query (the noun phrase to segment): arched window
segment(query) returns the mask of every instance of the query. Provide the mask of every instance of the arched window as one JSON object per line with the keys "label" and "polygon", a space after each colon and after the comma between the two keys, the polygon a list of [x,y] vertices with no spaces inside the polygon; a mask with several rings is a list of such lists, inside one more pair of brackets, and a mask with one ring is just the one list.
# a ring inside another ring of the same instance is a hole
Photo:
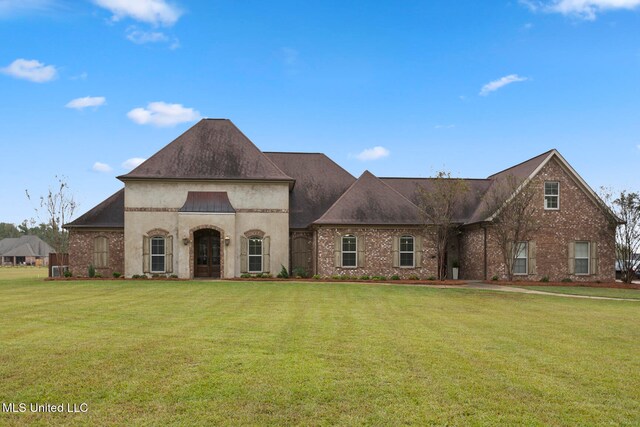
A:
{"label": "arched window", "polygon": [[414,236],[401,236],[399,244],[400,267],[415,267],[415,253]]}
{"label": "arched window", "polygon": [[355,236],[351,235],[342,236],[342,267],[357,267],[357,240]]}
{"label": "arched window", "polygon": [[263,270],[263,239],[257,236],[253,236],[248,238],[248,271],[253,273],[262,272]]}

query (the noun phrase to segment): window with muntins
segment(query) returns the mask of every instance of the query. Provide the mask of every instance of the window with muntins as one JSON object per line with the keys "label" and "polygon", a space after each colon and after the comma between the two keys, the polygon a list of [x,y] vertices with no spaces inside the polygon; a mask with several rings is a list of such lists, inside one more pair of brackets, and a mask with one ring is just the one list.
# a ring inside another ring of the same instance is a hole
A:
{"label": "window with muntins", "polygon": [[400,239],[400,252],[399,250],[400,258],[400,267],[414,267],[414,240],[413,236],[402,236]]}
{"label": "window with muntins", "polygon": [[263,256],[263,242],[261,238],[257,237],[250,237],[248,240],[248,268],[249,272],[262,272]]}
{"label": "window with muntins", "polygon": [[589,257],[590,251],[589,242],[575,242],[575,274],[589,274]]}
{"label": "window with muntins", "polygon": [[165,272],[165,237],[152,237],[151,240],[151,273],[161,273]]}
{"label": "window with muntins", "polygon": [[513,269],[513,274],[520,275],[526,275],[528,272],[528,246],[527,242],[519,242],[515,244],[515,253]]}
{"label": "window with muntins", "polygon": [[357,248],[356,237],[351,235],[347,235],[342,237],[342,267],[357,267]]}
{"label": "window with muntins", "polygon": [[559,209],[559,182],[544,182],[544,191],[545,209],[550,210],[555,210]]}

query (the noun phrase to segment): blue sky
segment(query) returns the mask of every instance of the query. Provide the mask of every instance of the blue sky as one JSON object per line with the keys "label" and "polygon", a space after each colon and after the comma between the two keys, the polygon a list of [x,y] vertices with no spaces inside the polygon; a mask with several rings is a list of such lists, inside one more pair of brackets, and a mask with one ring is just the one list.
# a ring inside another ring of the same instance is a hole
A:
{"label": "blue sky", "polygon": [[430,176],[443,168],[458,176],[481,178],[556,147],[594,189],[604,186],[640,191],[640,0],[458,1],[300,1],[31,0],[0,0],[0,68],[1,186],[0,222],[18,222],[34,216],[33,205],[23,193],[44,194],[56,175],[65,175],[79,205],[77,217],[123,186],[115,177],[128,171],[130,165],[155,153],[202,117],[229,117],[261,150],[324,152],[357,177],[366,169],[379,176]]}

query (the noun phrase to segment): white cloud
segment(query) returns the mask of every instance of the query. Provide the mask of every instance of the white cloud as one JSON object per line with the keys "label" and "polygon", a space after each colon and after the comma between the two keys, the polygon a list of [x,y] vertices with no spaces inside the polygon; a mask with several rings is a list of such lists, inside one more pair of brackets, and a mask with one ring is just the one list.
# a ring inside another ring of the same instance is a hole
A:
{"label": "white cloud", "polygon": [[595,20],[598,13],[610,10],[618,10],[623,9],[628,10],[632,10],[640,6],[640,0],[551,0],[547,1],[535,0],[521,0],[519,1],[533,11],[541,11],[549,13],[558,13],[569,16],[575,16],[587,20]]}
{"label": "white cloud", "polygon": [[150,124],[162,127],[169,126],[173,126],[180,123],[196,121],[201,117],[199,112],[191,108],[186,108],[179,104],[169,104],[162,102],[152,102],[147,105],[147,108],[138,107],[128,112],[127,115],[131,120],[138,124]]}
{"label": "white cloud", "polygon": [[129,170],[131,170],[135,168],[145,161],[147,159],[135,157],[133,158],[128,159],[121,164],[122,168]]}
{"label": "white cloud", "polygon": [[36,60],[28,60],[20,58],[14,61],[7,67],[0,69],[0,71],[14,77],[40,83],[49,81],[55,79],[57,75],[57,71],[55,67],[51,65],[46,65]]}
{"label": "white cloud", "polygon": [[389,156],[390,152],[389,150],[381,146],[377,146],[372,148],[364,150],[355,157],[362,161],[376,160],[382,158]]}
{"label": "white cloud", "polygon": [[112,169],[108,164],[107,164],[99,162],[95,162],[92,168],[93,170],[94,171],[103,173],[107,173],[113,170]]}
{"label": "white cloud", "polygon": [[74,99],[70,101],[65,105],[67,108],[71,108],[79,110],[89,107],[98,107],[105,104],[106,100],[105,97],[92,97],[88,96]]}
{"label": "white cloud", "polygon": [[155,25],[160,25],[171,26],[181,17],[182,11],[176,6],[171,4],[164,0],[94,0],[95,4],[110,11],[113,15],[113,20],[117,21],[127,17],[131,18],[138,21],[149,23]]}
{"label": "white cloud", "polygon": [[131,26],[127,31],[127,39],[137,44],[141,44],[161,42],[166,42],[170,39],[164,33],[156,31],[147,31],[139,30]]}
{"label": "white cloud", "polygon": [[516,74],[511,74],[498,79],[484,85],[481,89],[479,95],[486,96],[492,92],[512,83],[525,81],[529,79],[526,77],[521,77]]}
{"label": "white cloud", "polygon": [[10,16],[22,13],[33,12],[44,12],[48,11],[56,6],[56,0],[0,0],[0,17]]}

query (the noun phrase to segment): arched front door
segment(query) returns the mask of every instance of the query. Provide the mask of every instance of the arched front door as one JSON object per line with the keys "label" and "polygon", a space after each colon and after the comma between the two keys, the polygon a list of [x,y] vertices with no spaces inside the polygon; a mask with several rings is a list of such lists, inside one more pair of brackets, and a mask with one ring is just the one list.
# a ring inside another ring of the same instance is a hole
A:
{"label": "arched front door", "polygon": [[194,234],[194,259],[195,263],[194,272],[194,277],[204,277],[221,278],[221,261],[220,232],[212,229],[197,230]]}

